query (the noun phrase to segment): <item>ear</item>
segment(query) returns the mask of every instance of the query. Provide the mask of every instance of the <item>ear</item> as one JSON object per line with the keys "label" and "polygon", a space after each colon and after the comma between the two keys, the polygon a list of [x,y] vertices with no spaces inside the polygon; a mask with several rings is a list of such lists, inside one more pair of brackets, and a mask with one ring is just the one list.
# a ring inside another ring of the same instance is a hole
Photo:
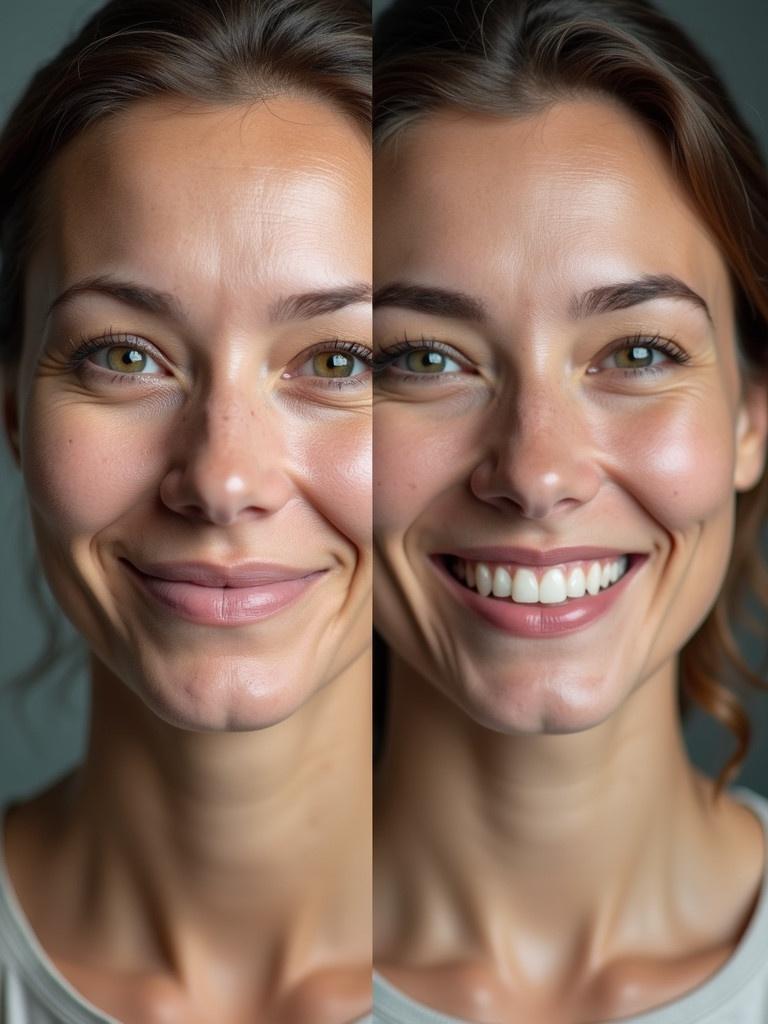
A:
{"label": "ear", "polygon": [[3,395],[3,423],[10,450],[17,467],[20,467],[20,461],[19,422],[16,383],[16,376],[10,368],[5,368],[2,375]]}
{"label": "ear", "polygon": [[736,440],[736,458],[734,476],[734,484],[737,491],[741,492],[750,490],[757,484],[764,472],[766,453],[766,441],[768,434],[768,381],[761,379],[746,379],[738,413]]}

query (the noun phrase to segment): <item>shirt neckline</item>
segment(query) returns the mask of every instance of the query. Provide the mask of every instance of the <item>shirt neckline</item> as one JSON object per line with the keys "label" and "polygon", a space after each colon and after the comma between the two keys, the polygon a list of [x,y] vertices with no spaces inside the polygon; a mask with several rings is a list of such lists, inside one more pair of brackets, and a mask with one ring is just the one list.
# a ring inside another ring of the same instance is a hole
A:
{"label": "shirt neckline", "polygon": [[6,955],[13,964],[20,978],[27,982],[56,1020],[61,1020],[63,1024],[122,1024],[117,1019],[110,1016],[85,999],[57,968],[41,945],[18,900],[8,872],[5,856],[5,819],[11,805],[0,806],[0,925],[0,948],[4,947]]}
{"label": "shirt neckline", "polygon": [[[12,962],[20,977],[30,984],[36,996],[41,999],[56,1021],[62,1024],[123,1024],[118,1019],[110,1016],[90,1002],[61,974],[40,943],[21,906],[12,884],[5,859],[5,818],[10,805],[0,805],[0,948]],[[369,1013],[349,1024],[368,1024],[373,1018]]]}
{"label": "shirt neckline", "polygon": [[[754,812],[763,829],[764,843],[764,866],[762,880],[755,908],[745,931],[736,949],[724,964],[701,984],[676,1000],[621,1020],[615,1024],[698,1024],[705,1014],[712,1014],[740,992],[753,975],[766,964],[766,937],[768,933],[768,799],[743,786],[736,786],[728,790],[730,796]],[[398,1019],[398,1024],[477,1024],[438,1011],[416,1001],[397,988],[382,975],[374,970],[374,1013],[377,1009],[409,1015]]]}

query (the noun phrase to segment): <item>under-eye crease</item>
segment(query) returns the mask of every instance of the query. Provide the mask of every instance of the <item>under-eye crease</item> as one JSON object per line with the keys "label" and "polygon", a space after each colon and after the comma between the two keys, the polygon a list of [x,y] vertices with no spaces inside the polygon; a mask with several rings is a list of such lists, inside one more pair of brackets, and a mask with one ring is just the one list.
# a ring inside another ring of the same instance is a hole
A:
{"label": "under-eye crease", "polygon": [[[590,368],[588,372],[592,374],[617,371],[626,377],[648,376],[664,371],[664,364],[653,362],[655,354],[665,355],[669,361],[678,365],[682,365],[690,361],[691,356],[671,339],[662,337],[658,334],[653,336],[637,334],[632,336],[619,339],[610,346],[607,351],[603,352],[597,365]],[[606,366],[607,361],[621,353],[631,353],[628,365],[618,365]],[[632,359],[637,360],[633,366]]]}

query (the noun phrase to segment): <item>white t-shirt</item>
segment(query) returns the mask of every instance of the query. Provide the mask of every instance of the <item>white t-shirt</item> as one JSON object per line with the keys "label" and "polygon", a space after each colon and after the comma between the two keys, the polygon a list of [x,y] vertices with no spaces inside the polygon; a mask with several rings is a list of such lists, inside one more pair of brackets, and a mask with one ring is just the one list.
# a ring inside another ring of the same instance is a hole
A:
{"label": "white t-shirt", "polygon": [[[622,1018],[620,1024],[768,1024],[768,858],[757,904],[747,928],[738,946],[730,958],[708,980],[679,999],[630,1018]],[[374,974],[374,1024],[469,1024],[454,1017],[436,1011],[413,1000],[397,989],[379,974]],[[768,800],[744,787],[734,787],[728,792],[736,799],[753,809],[763,826],[768,851]]]}
{"label": "white t-shirt", "polygon": [[[0,1024],[121,1024],[116,1019],[101,1011],[84,999],[58,971],[37,940],[20,906],[10,883],[4,859],[3,828],[4,808],[0,808]],[[373,1017],[367,1016],[355,1024],[373,1024]]]}

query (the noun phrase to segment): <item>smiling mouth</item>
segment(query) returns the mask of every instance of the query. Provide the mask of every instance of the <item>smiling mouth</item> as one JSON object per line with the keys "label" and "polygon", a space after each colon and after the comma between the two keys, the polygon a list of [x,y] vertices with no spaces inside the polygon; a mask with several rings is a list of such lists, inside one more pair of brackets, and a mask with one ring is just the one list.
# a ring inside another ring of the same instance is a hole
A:
{"label": "smiling mouth", "polygon": [[542,605],[566,604],[574,600],[593,597],[610,588],[625,576],[639,556],[626,554],[618,557],[575,561],[547,567],[528,567],[502,563],[475,561],[448,555],[438,556],[447,571],[464,587],[486,597],[513,604]]}

